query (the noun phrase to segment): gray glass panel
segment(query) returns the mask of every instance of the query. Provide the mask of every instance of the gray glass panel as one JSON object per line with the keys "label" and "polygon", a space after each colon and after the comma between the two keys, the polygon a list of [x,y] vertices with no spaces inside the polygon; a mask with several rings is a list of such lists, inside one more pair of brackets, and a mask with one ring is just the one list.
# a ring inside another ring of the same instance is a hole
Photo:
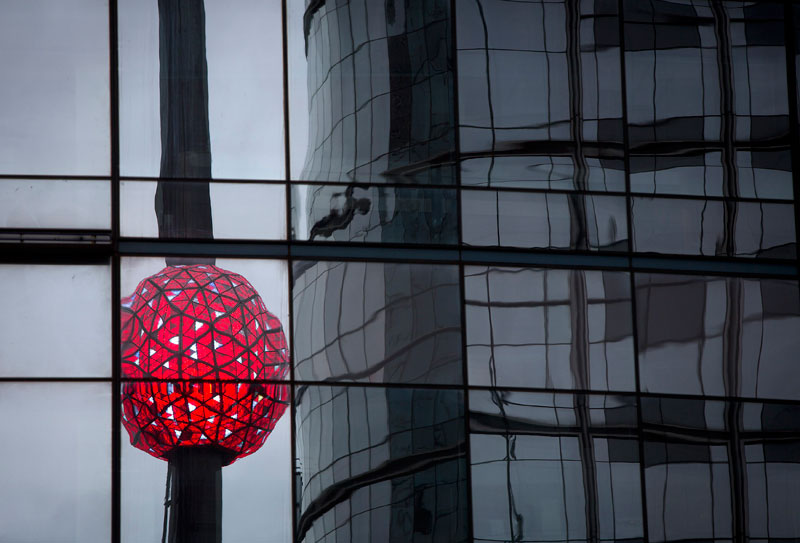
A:
{"label": "gray glass panel", "polygon": [[66,175],[108,175],[110,167],[110,135],[108,2],[104,0],[31,0],[3,3],[0,25],[0,70],[3,81],[0,92],[0,172],[13,174]]}
{"label": "gray glass panel", "polygon": [[38,228],[100,229],[111,230],[111,187],[109,181],[97,180],[3,179],[0,182],[0,228]]}
{"label": "gray glass panel", "polygon": [[[199,3],[205,16],[203,53],[207,72],[206,96],[191,96],[185,81],[178,75],[171,79],[165,74],[167,54],[181,55],[160,50],[163,28],[159,28],[159,1],[121,0],[119,4],[120,168],[122,175],[152,177],[162,175],[162,143],[161,108],[168,88],[183,89],[186,110],[190,111],[204,100],[210,149],[210,174],[216,178],[252,179],[280,179],[284,177],[284,159],[281,3],[238,0]],[[191,114],[177,129],[187,131],[196,130],[200,119]],[[197,159],[188,152],[181,156],[181,162],[190,163]],[[188,13],[190,4],[183,7]]]}
{"label": "gray glass panel", "polygon": [[640,252],[716,256],[736,256],[740,257],[792,259],[796,258],[796,246],[793,205],[789,204],[668,199],[636,197],[632,199],[632,215],[634,250]]}
{"label": "gray glass panel", "polygon": [[[210,201],[211,233],[215,239],[236,239],[269,240],[286,239],[285,194],[285,184],[195,182],[191,181],[160,182],[150,181],[123,181],[120,186],[120,228],[122,237],[162,238],[171,236],[160,233],[155,203],[159,183],[164,187],[173,187],[175,191],[200,187],[206,190]],[[175,237],[188,237],[185,231],[170,232],[184,235]]]}
{"label": "gray glass panel", "polygon": [[463,392],[454,390],[360,387],[299,386],[296,390],[296,437],[298,518],[297,537],[302,541],[348,540],[359,541],[465,541],[467,532],[466,481]]}
{"label": "gray glass panel", "polygon": [[466,190],[461,193],[462,213],[462,238],[465,245],[590,250],[627,250],[627,220],[625,214],[625,201],[624,197],[591,195],[500,191],[474,191]]}
{"label": "gray glass panel", "polygon": [[466,267],[465,272],[465,299],[469,382],[473,385],[485,385],[568,389],[635,390],[635,376],[630,279],[628,273],[599,271],[482,267]]}
{"label": "gray glass panel", "polygon": [[450,189],[381,187],[381,186],[294,185],[292,191],[292,237],[299,240],[320,241],[456,244],[458,240],[458,215],[456,190]]}
{"label": "gray glass panel", "polygon": [[470,392],[470,434],[473,505],[473,525],[476,541],[546,541],[617,540],[642,538],[643,530],[638,443],[626,433],[636,425],[636,404],[632,399],[621,397],[511,392],[499,390]]}
{"label": "gray glass panel", "polygon": [[0,376],[29,377],[111,377],[111,271],[108,265],[0,265],[0,292],[5,314],[0,332]]}
{"label": "gray glass panel", "polygon": [[669,275],[635,273],[639,362],[642,391],[653,392],[769,398],[798,399],[796,384],[800,378],[800,368],[796,355],[800,346],[800,309],[798,299],[798,282],[789,280]]}
{"label": "gray glass panel", "polygon": [[344,262],[295,262],[293,292],[295,352],[293,359],[296,379],[420,383],[458,383],[462,382],[461,349],[461,328],[458,267],[454,266],[421,264]]}
{"label": "gray glass panel", "polygon": [[0,442],[0,453],[3,459],[0,469],[4,489],[0,494],[0,540],[24,543],[46,542],[63,543],[101,542],[111,540],[111,416],[110,409],[112,398],[110,384],[104,383],[2,383],[0,389],[0,428],[3,438]]}

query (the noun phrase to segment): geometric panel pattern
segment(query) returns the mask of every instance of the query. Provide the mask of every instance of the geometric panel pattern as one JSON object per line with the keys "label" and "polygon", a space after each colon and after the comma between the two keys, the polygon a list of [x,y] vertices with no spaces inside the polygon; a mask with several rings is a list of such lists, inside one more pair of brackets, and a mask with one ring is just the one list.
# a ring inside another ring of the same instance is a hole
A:
{"label": "geometric panel pattern", "polygon": [[223,449],[227,454],[226,464],[259,449],[288,405],[288,386],[274,382],[286,379],[289,364],[285,338],[280,321],[268,311],[259,295],[244,277],[211,265],[168,266],[156,274],[141,281],[132,295],[122,300],[122,333],[123,423],[131,438],[132,445],[166,461],[177,446],[210,446]]}

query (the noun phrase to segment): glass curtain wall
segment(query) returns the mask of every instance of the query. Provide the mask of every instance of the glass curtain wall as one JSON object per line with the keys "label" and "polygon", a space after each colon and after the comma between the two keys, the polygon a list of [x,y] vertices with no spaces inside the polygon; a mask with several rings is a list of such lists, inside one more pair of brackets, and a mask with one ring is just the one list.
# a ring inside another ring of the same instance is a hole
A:
{"label": "glass curtain wall", "polygon": [[783,542],[800,540],[800,292],[795,201],[800,184],[800,8],[788,0],[68,0],[0,1],[0,299],[4,300],[0,344],[0,542],[412,541],[419,542]]}

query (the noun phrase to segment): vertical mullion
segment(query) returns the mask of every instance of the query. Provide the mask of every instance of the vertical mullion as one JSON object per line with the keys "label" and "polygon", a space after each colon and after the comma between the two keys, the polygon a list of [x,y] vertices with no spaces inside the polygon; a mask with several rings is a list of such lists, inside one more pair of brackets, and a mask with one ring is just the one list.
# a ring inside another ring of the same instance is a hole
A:
{"label": "vertical mullion", "polygon": [[117,25],[118,15],[117,0],[109,0],[109,68],[110,102],[110,127],[111,219],[112,241],[111,278],[111,351],[112,355],[111,364],[111,502],[111,543],[119,543],[121,539],[121,404],[119,400],[121,369],[121,354],[119,349],[121,340],[120,307],[120,259],[119,248],[120,226],[120,181],[119,124],[118,29]]}
{"label": "vertical mullion", "polygon": [[297,498],[298,494],[296,472],[296,425],[294,353],[295,345],[293,330],[294,313],[292,291],[293,279],[293,263],[291,255],[292,243],[291,168],[290,126],[289,109],[289,82],[287,20],[287,0],[281,0],[281,9],[282,53],[283,87],[283,114],[285,178],[285,200],[287,259],[287,294],[288,314],[289,358],[289,399],[290,449],[289,453],[291,525],[290,533],[291,541],[296,541],[297,515]]}
{"label": "vertical mullion", "polygon": [[450,0],[450,11],[449,16],[451,45],[450,49],[452,57],[451,62],[452,71],[453,135],[454,156],[453,164],[455,179],[455,186],[457,229],[459,294],[461,340],[462,374],[461,383],[464,424],[464,456],[465,470],[466,528],[467,541],[474,541],[472,490],[471,466],[470,425],[470,412],[468,380],[468,364],[466,343],[467,339],[465,297],[465,271],[463,262],[461,258],[461,251],[463,244],[461,198],[461,165],[460,132],[458,62],[457,17],[457,0]]}
{"label": "vertical mullion", "polygon": [[622,115],[623,153],[625,182],[626,214],[628,233],[628,270],[631,307],[633,352],[634,357],[635,389],[637,426],[636,435],[637,435],[642,523],[642,537],[645,542],[649,540],[648,514],[646,493],[645,459],[644,434],[642,430],[642,391],[638,347],[638,325],[635,277],[631,259],[634,249],[633,243],[634,235],[632,217],[632,202],[630,178],[630,143],[627,102],[627,86],[625,32],[625,15],[624,0],[618,0],[618,19],[620,60]]}
{"label": "vertical mullion", "polygon": [[[787,0],[784,6],[784,20],[786,65],[788,92],[788,102],[792,173],[793,181],[793,204],[795,223],[795,236],[796,245],[800,240],[800,214],[798,214],[798,196],[800,192],[800,131],[798,113],[798,98],[796,60],[797,52],[797,41],[796,30],[794,26],[794,7],[791,0]],[[800,269],[800,253],[796,253],[796,258]]]}

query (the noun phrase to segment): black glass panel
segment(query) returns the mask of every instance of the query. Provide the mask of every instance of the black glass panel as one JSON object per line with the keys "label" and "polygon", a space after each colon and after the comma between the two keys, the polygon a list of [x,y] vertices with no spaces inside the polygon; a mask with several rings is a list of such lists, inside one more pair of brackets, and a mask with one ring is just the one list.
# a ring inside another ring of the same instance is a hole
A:
{"label": "black glass panel", "polygon": [[300,240],[323,241],[454,244],[458,243],[458,216],[456,191],[452,189],[372,186],[310,185],[295,185],[292,190],[292,238]]}
{"label": "black glass panel", "polygon": [[458,383],[462,381],[459,281],[457,266],[396,263],[330,262],[295,262],[293,279],[295,375],[297,379],[420,383]]}
{"label": "black glass panel", "polygon": [[298,518],[297,537],[299,541],[465,541],[467,536],[466,475],[463,398],[462,391],[449,390],[366,387],[299,386],[296,390],[296,438]]}
{"label": "black glass panel", "polygon": [[635,273],[639,362],[642,390],[649,392],[797,399],[800,368],[796,354],[800,348],[800,308],[798,300],[798,283],[791,280],[693,276]]}
{"label": "black glass panel", "polygon": [[523,386],[566,389],[635,390],[635,376],[630,279],[628,273],[574,270],[484,267],[465,267],[465,300],[469,381],[471,385]]}

